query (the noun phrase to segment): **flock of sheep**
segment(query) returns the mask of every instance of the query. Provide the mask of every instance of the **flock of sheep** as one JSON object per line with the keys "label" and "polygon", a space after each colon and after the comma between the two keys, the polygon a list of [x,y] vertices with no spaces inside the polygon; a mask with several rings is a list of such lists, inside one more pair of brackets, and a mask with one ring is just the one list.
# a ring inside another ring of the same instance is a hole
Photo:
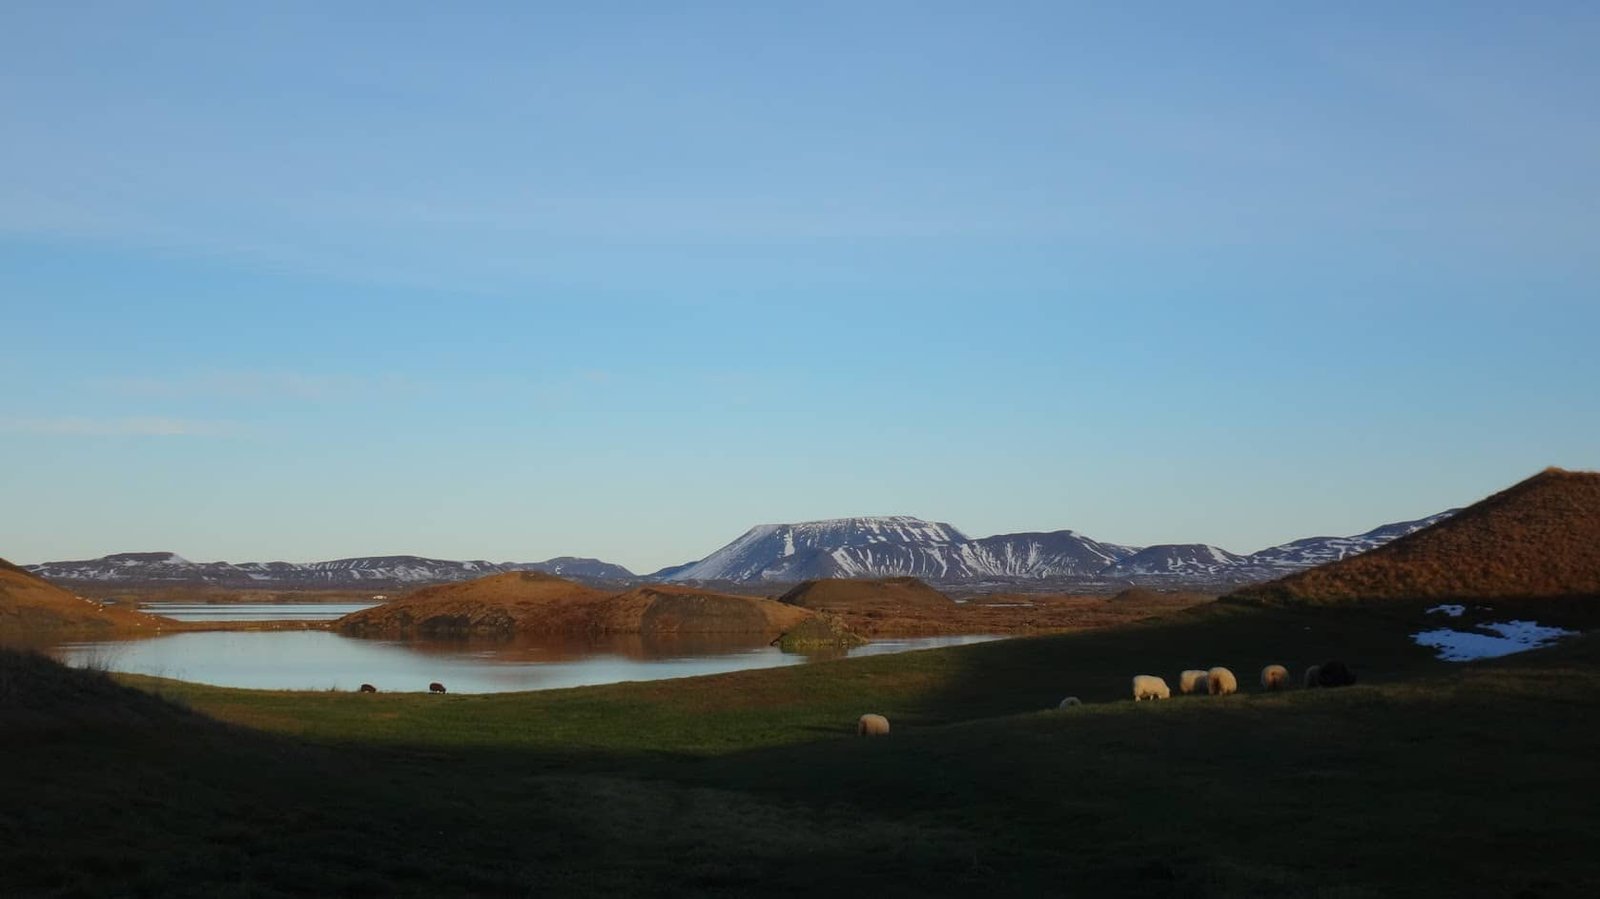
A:
{"label": "flock of sheep", "polygon": [[[1238,679],[1230,669],[1218,666],[1207,670],[1193,669],[1182,671],[1179,676],[1179,693],[1186,694],[1228,695],[1238,691]],[[1342,661],[1331,660],[1320,665],[1312,665],[1306,671],[1302,681],[1305,688],[1346,686],[1356,683],[1355,675]],[[1134,701],[1171,698],[1171,689],[1163,678],[1151,675],[1136,675],[1132,680],[1132,692]],[[1263,691],[1273,692],[1287,689],[1290,682],[1289,671],[1284,665],[1270,664],[1261,669],[1259,680]],[[1060,702],[1059,709],[1081,704],[1076,697],[1068,697]]]}
{"label": "flock of sheep", "polygon": [[[1193,669],[1182,671],[1179,676],[1179,693],[1184,694],[1228,695],[1238,692],[1238,679],[1229,668],[1218,666],[1207,670]],[[1356,682],[1355,674],[1341,661],[1331,660],[1318,665],[1312,665],[1306,671],[1302,682],[1305,688],[1349,686]],[[1132,678],[1132,692],[1134,701],[1171,698],[1171,689],[1163,678],[1151,675],[1138,675]],[[1269,692],[1288,689],[1290,681],[1288,669],[1283,665],[1269,664],[1260,671],[1260,682],[1263,690]],[[864,714],[858,719],[857,734],[861,736],[880,736],[889,734],[890,726],[887,718],[879,714]],[[1075,696],[1068,696],[1059,702],[1058,709],[1066,709],[1084,704]]]}

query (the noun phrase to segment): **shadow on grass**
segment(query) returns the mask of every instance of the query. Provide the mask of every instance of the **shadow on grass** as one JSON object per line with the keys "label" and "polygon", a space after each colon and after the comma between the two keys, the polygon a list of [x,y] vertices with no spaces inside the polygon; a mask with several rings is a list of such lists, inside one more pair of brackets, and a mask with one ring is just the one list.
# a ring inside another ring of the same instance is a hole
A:
{"label": "shadow on grass", "polygon": [[[705,678],[520,695],[427,697],[259,693],[159,684],[203,711],[301,738],[217,725],[56,732],[7,747],[7,802],[0,804],[0,892],[9,895],[597,895],[809,895],[828,890],[894,895],[1061,894],[1163,896],[1591,895],[1600,884],[1592,806],[1600,662],[1594,637],[1498,665],[1445,666],[1409,643],[1407,621],[1341,612],[1303,612],[1218,605],[1135,627]],[[1133,703],[1124,699],[1130,675],[1229,664],[1249,691],[1259,665],[1277,661],[1295,668],[1337,655],[1357,667],[1364,684],[1351,689]],[[853,738],[856,714],[883,711],[896,723],[890,738]],[[1089,705],[1047,712],[1069,692]]]}

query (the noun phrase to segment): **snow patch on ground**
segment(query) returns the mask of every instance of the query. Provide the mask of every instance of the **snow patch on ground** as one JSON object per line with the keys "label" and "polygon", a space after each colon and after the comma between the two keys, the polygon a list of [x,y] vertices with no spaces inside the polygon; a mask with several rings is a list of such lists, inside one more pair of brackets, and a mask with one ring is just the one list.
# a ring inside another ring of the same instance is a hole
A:
{"label": "snow patch on ground", "polygon": [[1425,610],[1427,614],[1443,614],[1453,618],[1459,617],[1463,615],[1465,611],[1465,606],[1457,604],[1442,604]]}
{"label": "snow patch on ground", "polygon": [[1494,632],[1494,635],[1470,631],[1439,629],[1414,634],[1413,639],[1420,645],[1436,649],[1438,658],[1445,661],[1469,661],[1477,659],[1498,657],[1542,647],[1562,637],[1574,635],[1578,632],[1556,627],[1541,626],[1535,621],[1514,620],[1478,625],[1481,629]]}

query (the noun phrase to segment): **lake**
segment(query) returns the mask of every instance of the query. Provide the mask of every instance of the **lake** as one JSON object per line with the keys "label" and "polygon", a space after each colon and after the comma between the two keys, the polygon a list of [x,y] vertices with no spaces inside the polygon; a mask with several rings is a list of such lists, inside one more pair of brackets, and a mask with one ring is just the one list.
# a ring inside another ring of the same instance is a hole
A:
{"label": "lake", "polygon": [[231,621],[244,622],[301,620],[316,621],[330,621],[379,604],[375,602],[281,603],[211,603],[157,601],[141,603],[138,610],[180,621]]}
{"label": "lake", "polygon": [[[451,692],[476,693],[536,690],[692,676],[800,664],[823,658],[856,657],[983,642],[1001,637],[976,635],[883,639],[863,646],[813,655],[784,653],[756,635],[608,635],[594,638],[561,636],[403,640],[360,639],[325,631],[218,631],[174,634],[144,639],[64,643],[48,651],[66,663],[223,686],[260,689],[353,690],[368,682],[385,692],[426,691],[430,682],[443,682]],[[299,620],[334,617],[330,604],[277,604],[269,618],[240,617],[266,613],[218,604],[197,604],[196,615],[212,612],[214,616],[187,620]]]}

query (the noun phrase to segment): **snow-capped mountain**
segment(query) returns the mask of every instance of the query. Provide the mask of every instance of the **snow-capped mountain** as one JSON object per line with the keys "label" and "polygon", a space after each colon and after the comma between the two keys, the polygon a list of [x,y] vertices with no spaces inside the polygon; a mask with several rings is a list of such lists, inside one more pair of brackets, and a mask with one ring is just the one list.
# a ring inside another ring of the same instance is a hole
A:
{"label": "snow-capped mountain", "polygon": [[23,567],[49,580],[271,588],[333,588],[419,585],[464,580],[512,570],[538,570],[570,577],[602,579],[630,579],[633,575],[622,567],[592,559],[561,557],[544,562],[514,563],[442,560],[409,555],[350,558],[308,563],[270,562],[225,562],[195,563],[171,552],[117,553],[97,559],[46,563]]}
{"label": "snow-capped mountain", "polygon": [[1093,576],[1107,566],[1135,553],[1138,548],[1096,541],[1070,530],[1052,532],[1006,534],[977,539],[961,549],[960,557],[969,577],[1032,578]]}
{"label": "snow-capped mountain", "polygon": [[903,516],[838,519],[790,524],[756,526],[733,542],[700,561],[655,572],[654,578],[675,581],[797,581],[817,578],[910,576],[942,580],[1089,575],[1133,552],[1133,548],[1101,543],[1069,531],[1004,535],[974,540],[948,524]]}
{"label": "snow-capped mountain", "polygon": [[757,526],[705,559],[657,571],[652,577],[657,580],[702,581],[790,582],[817,578],[910,576],[939,581],[1054,578],[1104,582],[1134,581],[1242,583],[1266,579],[1370,549],[1434,523],[1453,513],[1448,512],[1415,521],[1389,524],[1352,537],[1321,537],[1295,541],[1245,556],[1205,544],[1165,544],[1140,548],[1100,542],[1071,531],[1007,534],[972,540],[950,525],[910,517],[858,518]]}
{"label": "snow-capped mountain", "polygon": [[1346,537],[1320,537],[1304,538],[1256,552],[1246,559],[1251,566],[1274,569],[1270,577],[1327,563],[1368,551],[1389,542],[1449,518],[1460,510],[1452,509],[1420,520],[1387,524],[1358,535]]}
{"label": "snow-capped mountain", "polygon": [[631,580],[636,576],[625,567],[593,558],[564,556],[540,562],[530,563],[504,563],[501,567],[507,570],[525,570],[541,572],[567,578],[607,580]]}
{"label": "snow-capped mountain", "polygon": [[[1270,579],[1363,552],[1443,520],[1455,510],[1414,521],[1391,523],[1351,537],[1307,537],[1244,556],[1204,544],[1165,544],[1140,548],[1100,542],[1073,531],[1003,534],[973,540],[949,524],[904,516],[862,517],[757,526],[704,559],[655,571],[652,580],[673,581],[793,582],[812,579],[909,576],[938,581],[1057,579],[1090,583],[1142,582],[1239,584]],[[362,557],[300,564],[284,562],[196,563],[170,552],[116,554],[97,559],[23,566],[50,580],[272,588],[399,587],[464,580],[507,571],[534,570],[577,579],[618,581],[638,579],[625,568],[591,558],[561,557],[541,562],[452,561],[413,556]]]}
{"label": "snow-capped mountain", "polygon": [[172,552],[130,552],[113,554],[96,559],[54,562],[23,566],[29,571],[50,580],[125,581],[188,583],[201,583],[220,578],[247,578],[243,569],[228,563],[194,563]]}
{"label": "snow-capped mountain", "polygon": [[1147,547],[1102,569],[1098,574],[1104,578],[1119,579],[1134,577],[1182,577],[1206,579],[1224,576],[1246,563],[1247,558],[1207,544],[1163,544]]}
{"label": "snow-capped mountain", "polygon": [[877,576],[881,573],[933,576],[950,568],[945,559],[951,547],[971,542],[951,525],[902,516],[847,518],[789,524],[757,525],[728,545],[697,562],[656,572],[657,579],[680,581],[796,581],[815,578]]}

